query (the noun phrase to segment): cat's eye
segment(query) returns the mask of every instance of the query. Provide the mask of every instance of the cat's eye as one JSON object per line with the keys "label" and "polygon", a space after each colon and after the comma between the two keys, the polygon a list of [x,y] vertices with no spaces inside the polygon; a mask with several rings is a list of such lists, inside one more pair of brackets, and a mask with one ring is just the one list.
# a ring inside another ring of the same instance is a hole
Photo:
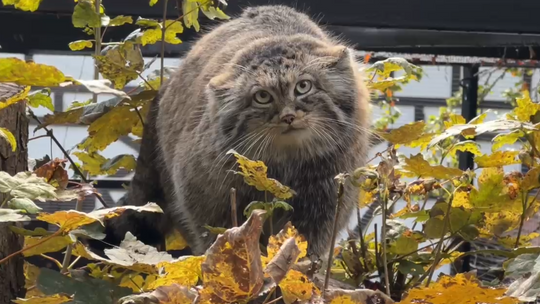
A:
{"label": "cat's eye", "polygon": [[295,93],[298,95],[303,95],[308,93],[312,88],[312,82],[308,80],[302,80],[298,82],[295,87]]}
{"label": "cat's eye", "polygon": [[272,96],[268,91],[262,90],[260,90],[256,92],[253,97],[256,102],[262,104],[267,104],[271,102],[272,102],[273,97]]}

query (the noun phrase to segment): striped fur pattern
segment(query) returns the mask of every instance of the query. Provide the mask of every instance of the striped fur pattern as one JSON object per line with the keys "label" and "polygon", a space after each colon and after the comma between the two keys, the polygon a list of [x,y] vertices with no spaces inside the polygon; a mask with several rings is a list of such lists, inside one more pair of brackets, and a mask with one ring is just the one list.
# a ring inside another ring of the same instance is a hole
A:
{"label": "striped fur pattern", "polygon": [[[143,241],[154,243],[165,233],[176,226],[183,233],[195,254],[203,254],[215,238],[202,226],[231,227],[231,213],[229,203],[229,188],[237,188],[238,220],[245,220],[243,210],[250,202],[265,199],[265,194],[243,183],[241,177],[230,173],[236,166],[234,157],[225,153],[231,148],[250,158],[264,161],[269,168],[268,175],[291,187],[298,194],[289,201],[295,211],[274,214],[274,231],[290,220],[308,240],[310,252],[320,256],[327,252],[337,199],[335,177],[338,173],[349,172],[364,164],[369,145],[369,95],[348,46],[330,36],[304,14],[286,6],[260,6],[246,9],[241,16],[217,27],[202,37],[184,59],[178,71],[161,90],[160,97],[153,102],[145,127],[137,169],[125,203],[141,205],[149,201],[157,202],[165,211],[165,215],[139,215],[131,213],[108,224],[108,233],[120,238],[128,231],[135,231]],[[358,192],[352,185],[347,184],[342,215],[338,220],[339,228],[345,227],[351,214],[355,214]]]}

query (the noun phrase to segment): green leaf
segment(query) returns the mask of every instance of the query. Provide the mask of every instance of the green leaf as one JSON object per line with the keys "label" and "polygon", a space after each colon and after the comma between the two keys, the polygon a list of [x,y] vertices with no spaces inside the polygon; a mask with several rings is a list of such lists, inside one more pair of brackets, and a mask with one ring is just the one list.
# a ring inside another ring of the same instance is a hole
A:
{"label": "green leaf", "polygon": [[267,203],[259,201],[254,201],[249,204],[248,204],[244,210],[244,215],[247,217],[251,216],[252,212],[255,210],[259,209],[267,211],[269,210],[269,203]]}
{"label": "green leaf", "polygon": [[419,276],[425,273],[424,267],[421,265],[410,261],[404,260],[400,261],[397,267],[397,268],[402,274],[406,275]]}
{"label": "green leaf", "polygon": [[[54,236],[51,238],[47,237],[25,236],[24,247],[30,248],[26,250],[22,253],[26,257],[38,255],[51,252],[56,252],[64,249],[69,245],[74,243],[74,240],[71,236],[67,235],[65,236]],[[46,237],[48,239],[43,241]]]}
{"label": "green leaf", "polygon": [[86,276],[76,279],[64,275],[57,271],[46,268],[41,268],[37,281],[37,286],[40,291],[47,295],[51,295],[59,293],[74,294],[73,304],[115,304],[118,299],[131,294],[134,292],[129,288],[123,287],[119,287],[112,283],[101,279],[96,279]]}
{"label": "green leaf", "polygon": [[32,219],[26,215],[23,214],[24,210],[20,210],[8,209],[0,208],[0,222],[12,222],[25,221],[29,221]]}
{"label": "green leaf", "polygon": [[479,155],[483,154],[481,153],[479,145],[475,142],[471,140],[467,140],[458,143],[453,146],[450,150],[448,154],[451,155],[455,155],[458,151],[465,152],[469,152],[475,155]]}
{"label": "green leaf", "polygon": [[277,208],[282,209],[286,211],[293,211],[294,209],[291,205],[285,202],[281,201],[274,201],[273,204],[273,208],[275,209]]}
{"label": "green leaf", "polygon": [[158,21],[154,19],[150,19],[139,17],[136,22],[136,26],[137,25],[144,27],[159,27],[160,25],[159,21]]}
{"label": "green leaf", "polygon": [[54,112],[54,106],[52,100],[50,96],[51,94],[51,90],[47,88],[48,89],[43,89],[40,91],[29,95],[28,98],[28,105],[34,108],[39,108],[37,107],[42,106],[48,109],[53,112]]}
{"label": "green leaf", "polygon": [[414,218],[416,222],[424,222],[428,220],[429,220],[430,217],[428,211],[426,210],[422,210],[422,211],[406,213],[398,217],[401,219],[403,219]]}
{"label": "green leaf", "polygon": [[71,50],[75,51],[82,50],[86,48],[92,48],[93,46],[93,41],[89,40],[79,40],[71,42],[68,45]]}
{"label": "green leaf", "polygon": [[[164,41],[171,44],[179,44],[183,42],[176,35],[183,32],[183,27],[180,21],[172,20],[166,20],[165,25],[165,37]],[[144,46],[148,44],[154,44],[162,39],[162,28],[163,24],[161,23],[159,27],[157,27],[145,30],[140,38],[141,44]]]}
{"label": "green leaf", "polygon": [[20,198],[14,198],[9,201],[8,202],[8,206],[13,209],[20,209],[24,210],[28,213],[31,214],[35,214],[42,210],[43,209],[38,206],[31,200],[27,198],[22,198],[18,197]]}
{"label": "green leaf", "polygon": [[431,177],[438,179],[449,179],[460,176],[464,173],[460,169],[445,167],[440,165],[432,166],[423,158],[422,154],[419,153],[409,158],[405,158],[405,164],[403,168],[408,171],[407,175],[412,177],[416,176],[424,178]]}
{"label": "green leaf", "polygon": [[433,217],[428,220],[424,225],[424,234],[425,232],[427,238],[432,239],[440,239],[442,235],[444,226],[444,220],[438,217]]}
{"label": "green leaf", "polygon": [[72,17],[72,21],[73,25],[77,28],[94,27],[101,27],[101,17],[96,11],[92,1],[88,0],[79,0],[76,5],[73,12]]}
{"label": "green leaf", "polygon": [[409,236],[402,235],[396,239],[396,241],[390,244],[390,251],[393,253],[401,255],[406,255],[411,253],[417,250],[418,248],[418,243],[414,238]]}
{"label": "green leaf", "polygon": [[126,16],[120,15],[110,20],[108,26],[114,27],[115,26],[120,26],[126,24],[132,24],[133,22],[133,20],[131,16]]}
{"label": "green leaf", "polygon": [[458,208],[451,208],[450,215],[450,231],[452,232],[456,232],[467,225],[469,223],[469,219],[472,212],[465,210]]}
{"label": "green leaf", "polygon": [[100,72],[104,78],[111,80],[115,89],[120,90],[130,81],[138,78],[140,72],[144,71],[144,61],[141,50],[139,45],[133,42],[127,41],[120,45],[110,46],[103,50],[100,56],[94,56],[95,59]]}
{"label": "green leaf", "polygon": [[52,233],[47,230],[43,228],[39,227],[34,230],[28,230],[20,227],[14,226],[9,226],[10,230],[20,235],[27,236],[44,236],[52,234]]}
{"label": "green leaf", "polygon": [[208,225],[204,225],[204,228],[208,230],[210,233],[215,234],[217,235],[222,234],[227,230],[227,228],[219,227],[212,227]]}
{"label": "green leaf", "polygon": [[15,138],[14,136],[8,129],[0,127],[0,137],[6,140],[11,147],[13,152],[15,152],[17,147],[17,143]]}

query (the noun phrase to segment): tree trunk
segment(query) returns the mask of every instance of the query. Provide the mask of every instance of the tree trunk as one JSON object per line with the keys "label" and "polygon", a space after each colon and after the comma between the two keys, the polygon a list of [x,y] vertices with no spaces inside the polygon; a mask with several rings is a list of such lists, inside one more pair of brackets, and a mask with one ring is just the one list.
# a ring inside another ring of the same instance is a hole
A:
{"label": "tree trunk", "polygon": [[[12,132],[16,139],[17,145],[17,149],[14,153],[6,140],[0,138],[0,170],[8,172],[12,175],[18,172],[27,170],[28,164],[27,142],[28,140],[28,119],[25,114],[25,102],[22,101],[0,110],[0,127],[6,128]],[[13,299],[25,296],[25,282],[23,266],[24,262],[23,256],[19,255],[0,265],[0,304],[11,304]],[[1,259],[12,253],[21,249],[23,245],[23,238],[13,233],[9,228],[9,224],[0,223],[0,259]],[[0,93],[5,93],[4,88],[5,84],[0,83]],[[0,96],[0,102],[2,102],[6,96]],[[0,193],[0,201],[4,200]]]}

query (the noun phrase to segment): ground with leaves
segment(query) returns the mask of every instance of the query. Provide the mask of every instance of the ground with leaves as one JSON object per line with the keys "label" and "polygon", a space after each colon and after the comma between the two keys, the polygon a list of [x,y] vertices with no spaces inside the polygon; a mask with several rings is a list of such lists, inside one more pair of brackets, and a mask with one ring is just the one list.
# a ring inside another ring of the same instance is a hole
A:
{"label": "ground with leaves", "polygon": [[[277,200],[251,203],[243,212],[250,218],[236,227],[207,227],[219,237],[205,255],[174,258],[168,253],[144,244],[128,233],[120,246],[105,250],[103,257],[85,247],[85,239],[103,239],[103,222],[129,209],[138,212],[163,212],[155,203],[140,207],[108,208],[87,213],[76,210],[59,211],[51,214],[42,212],[40,201],[81,201],[89,195],[102,199],[87,177],[114,174],[121,168],[131,172],[136,166],[136,157],[127,154],[105,159],[100,153],[121,136],[132,135],[140,141],[149,104],[168,74],[165,68],[145,78],[141,74],[151,63],[143,61],[140,46],[160,42],[178,44],[184,27],[200,30],[198,19],[200,11],[209,19],[229,19],[222,9],[224,1],[181,0],[182,15],[174,20],[155,20],[125,16],[108,17],[99,0],[78,0],[74,8],[72,25],[89,35],[89,39],[71,42],[68,47],[74,51],[94,48],[97,71],[106,79],[82,80],[65,75],[54,67],[13,58],[0,58],[0,79],[7,93],[1,95],[0,112],[11,104],[26,102],[31,117],[38,120],[30,108],[44,107],[54,112],[50,89],[32,91],[32,87],[82,86],[94,94],[113,94],[117,97],[97,104],[96,99],[75,102],[65,111],[47,115],[37,128],[58,143],[48,126],[79,123],[88,126],[88,135],[76,146],[64,151],[64,158],[40,163],[28,171],[12,175],[0,171],[0,192],[4,194],[0,216],[0,222],[25,222],[33,218],[58,226],[54,232],[38,229],[31,231],[13,225],[10,229],[24,237],[24,248],[0,260],[0,265],[16,255],[41,256],[54,262],[61,271],[43,270],[27,262],[25,269],[27,295],[15,303],[248,303],[395,303],[515,303],[535,300],[540,292],[536,268],[540,249],[529,244],[538,234],[521,235],[524,222],[539,210],[540,143],[539,104],[531,99],[526,86],[505,93],[516,108],[511,113],[496,120],[487,121],[485,112],[469,122],[453,111],[461,99],[460,92],[450,99],[438,117],[412,123],[393,130],[387,129],[400,116],[393,94],[411,81],[419,81],[423,75],[422,69],[400,58],[392,58],[374,63],[365,70],[373,99],[384,111],[383,117],[374,124],[375,133],[392,146],[376,155],[375,164],[338,175],[335,183],[351,183],[360,188],[359,208],[380,204],[374,215],[383,217],[383,226],[371,233],[359,231],[337,244],[324,262],[307,256],[307,243],[290,222],[271,238],[266,249],[259,245],[262,225],[278,207],[295,212],[286,200],[295,195],[294,190],[267,176],[266,164],[231,151],[238,163],[238,175],[257,190],[272,193]],[[482,282],[471,273],[434,278],[435,270],[470,255],[496,254],[506,257],[504,282]],[[122,42],[103,43],[107,28],[133,23],[141,27]],[[463,241],[493,239],[508,250],[458,251]],[[491,154],[483,155],[474,138],[485,133],[495,134]],[[462,171],[455,165],[459,153],[475,154],[475,170]],[[40,1],[3,0],[3,4],[27,11],[37,11]],[[167,237],[167,250],[179,250],[187,246],[182,236],[176,231]],[[15,151],[19,148],[11,131],[0,126],[0,135]],[[504,166],[521,163],[530,169],[525,173],[503,171]],[[127,82],[141,78],[141,85],[130,93],[123,90]],[[406,156],[399,153],[402,146],[420,149],[418,154]],[[478,90],[483,100],[495,84],[487,83]],[[73,267],[82,258],[93,261],[82,269]],[[516,142],[524,143],[520,152],[505,149]],[[48,253],[64,251],[63,262],[52,258]],[[74,170],[80,183],[69,182],[69,168]],[[393,206],[402,198],[407,203],[403,209],[394,211]],[[411,228],[403,223],[406,219],[415,221]],[[430,198],[437,199],[434,205],[427,204]],[[402,72],[403,76],[391,77],[396,72]],[[506,68],[504,72],[521,73]],[[509,235],[517,229],[517,236]]]}

